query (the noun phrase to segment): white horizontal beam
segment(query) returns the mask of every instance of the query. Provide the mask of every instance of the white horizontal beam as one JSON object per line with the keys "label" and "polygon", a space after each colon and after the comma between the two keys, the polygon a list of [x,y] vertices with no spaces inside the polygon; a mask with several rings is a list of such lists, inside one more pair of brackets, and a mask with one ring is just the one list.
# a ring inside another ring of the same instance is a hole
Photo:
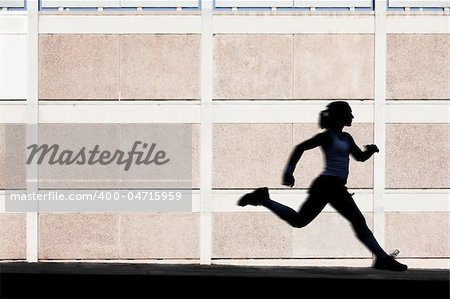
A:
{"label": "white horizontal beam", "polygon": [[[131,122],[146,123],[150,122],[183,123],[200,123],[200,107],[198,101],[129,101],[114,102],[84,101],[41,101],[39,106],[41,122],[81,123],[86,122],[98,123],[121,122]],[[284,101],[214,101],[212,106],[213,122],[218,123],[316,123],[320,111],[324,109],[328,101]],[[450,101],[387,101],[386,110],[386,123],[450,123],[449,111],[450,107]],[[26,123],[26,101],[0,101],[0,123]],[[373,101],[348,101],[352,107],[355,117],[354,123],[373,123]]]}
{"label": "white horizontal beam", "polygon": [[388,34],[446,34],[450,33],[450,16],[442,14],[443,15],[423,15],[419,14],[411,15],[402,15],[388,14],[386,21],[386,29]]}
{"label": "white horizontal beam", "polygon": [[39,28],[39,33],[44,34],[116,34],[151,33],[185,34],[190,33],[201,34],[201,19],[200,15],[177,15],[172,15],[79,15],[40,15]]}
{"label": "white horizontal beam", "polygon": [[40,123],[200,123],[200,106],[198,102],[187,102],[171,101],[165,103],[151,102],[147,103],[119,102],[111,102],[105,105],[104,103],[79,103],[71,102],[54,104],[50,102],[39,105],[39,117]]}
{"label": "white horizontal beam", "polygon": [[[292,34],[313,33],[332,34],[336,33],[359,34],[374,34],[373,16],[364,14],[356,15],[340,15],[331,17],[324,15],[272,15],[268,16],[248,15],[214,15],[213,33],[260,34]],[[148,33],[201,33],[200,15],[141,15],[127,16],[99,15],[95,16],[65,15],[40,15],[40,33],[81,33],[105,34]],[[387,33],[449,33],[448,16],[440,16],[436,15],[430,16],[422,15],[406,16],[390,15],[387,20]],[[1,26],[0,32],[13,25]]]}
{"label": "white horizontal beam", "polygon": [[[392,190],[388,189],[385,193],[386,198],[385,207],[385,212],[450,212],[449,201],[448,197],[450,189],[404,189]],[[213,190],[212,196],[213,202],[214,212],[269,212],[264,207],[256,206],[248,206],[244,208],[235,205],[239,198],[246,193],[253,191],[248,189],[242,190]],[[307,197],[307,190],[269,190],[272,199],[288,206],[296,210],[300,207]],[[359,208],[364,212],[373,212],[373,193],[371,189],[351,189],[355,194],[353,197]],[[328,206],[323,210],[326,212],[333,212],[335,211],[332,207]]]}
{"label": "white horizontal beam", "polygon": [[[336,15],[332,17],[325,15],[230,15],[215,14],[213,18],[213,34],[220,34],[339,34],[374,34],[374,17],[370,14]],[[40,15],[40,33],[84,34],[82,33],[99,34],[180,33],[201,33],[201,16],[194,13],[186,15],[94,15]],[[387,15],[387,33],[450,33],[449,15]],[[15,15],[5,19],[5,15],[0,15],[0,33],[25,33],[23,22]]]}
{"label": "white horizontal beam", "polygon": [[171,8],[181,7],[184,8],[194,8],[199,7],[199,1],[197,0],[164,0],[160,1],[156,0],[120,0],[120,6],[123,7],[143,7],[141,8],[149,7],[153,7],[158,8],[156,7]]}
{"label": "white horizontal beam", "polygon": [[446,0],[390,0],[389,3],[389,7],[403,7],[401,8],[408,7],[421,7],[425,8],[434,7],[442,8],[450,6],[450,1]]}
{"label": "white horizontal beam", "polygon": [[449,101],[387,101],[386,112],[386,122],[389,123],[450,123],[449,109],[450,105]]}
{"label": "white horizontal beam", "polygon": [[372,0],[317,0],[294,0],[294,6],[297,7],[320,7],[335,8],[339,8],[343,7],[348,8],[352,7],[357,8],[372,8]]}
{"label": "white horizontal beam", "polygon": [[449,194],[450,190],[446,189],[439,189],[435,190],[431,189],[413,190],[415,189],[407,190],[393,190],[388,189],[386,192],[386,202],[385,211],[388,212],[450,212]]}
{"label": "white horizontal beam", "polygon": [[8,11],[8,14],[4,14],[0,13],[0,34],[26,34],[27,32],[27,15],[22,12],[21,14],[10,14]]}
{"label": "white horizontal beam", "polygon": [[[213,190],[212,194],[213,208],[213,212],[269,212],[266,208],[259,206],[248,206],[244,208],[241,207],[236,204],[239,198],[245,194],[252,191],[247,189],[248,190]],[[270,190],[269,188],[270,197],[274,200],[290,207],[296,210],[301,206],[307,197],[307,190]],[[364,212],[368,212],[372,211],[372,202],[373,194],[371,190],[359,190],[351,189],[356,194],[354,198],[359,208]],[[334,212],[335,210],[328,205],[324,210],[324,212]]]}
{"label": "white horizontal beam", "polygon": [[10,101],[4,101],[0,100],[0,123],[26,123],[27,121],[27,110],[26,101],[20,102],[14,101],[8,102]]}
{"label": "white horizontal beam", "polygon": [[[284,101],[215,101],[213,107],[213,121],[217,123],[313,123],[317,122],[320,111],[324,110],[329,101],[312,101],[308,102],[302,101]],[[348,101],[352,107],[355,117],[355,122],[373,122],[373,109],[372,102]]]}
{"label": "white horizontal beam", "polygon": [[216,0],[215,2],[215,6],[216,8],[243,7],[293,7],[295,1],[291,0]]}
{"label": "white horizontal beam", "polygon": [[[402,212],[406,213],[425,212],[450,212],[448,197],[450,190],[446,189],[429,189],[419,190],[409,189],[389,190],[386,190],[386,201],[385,212]],[[261,207],[248,206],[244,208],[236,205],[237,200],[244,194],[253,191],[249,189],[244,189],[240,190],[213,190],[212,193],[213,212],[268,212],[268,210]],[[272,199],[277,201],[297,210],[304,201],[307,195],[306,190],[269,190]],[[364,212],[372,212],[372,201],[373,195],[372,190],[362,189],[351,189],[355,193],[354,198],[359,208]],[[192,190],[192,212],[200,212],[200,190]],[[0,213],[5,213],[5,191],[0,189]],[[323,212],[335,212],[331,207],[327,207]]]}
{"label": "white horizontal beam", "polygon": [[213,33],[234,34],[305,34],[303,33],[320,34],[350,33],[357,34],[374,34],[374,19],[373,15],[367,14],[359,14],[357,15],[335,15],[332,17],[325,15],[214,15],[213,20]]}

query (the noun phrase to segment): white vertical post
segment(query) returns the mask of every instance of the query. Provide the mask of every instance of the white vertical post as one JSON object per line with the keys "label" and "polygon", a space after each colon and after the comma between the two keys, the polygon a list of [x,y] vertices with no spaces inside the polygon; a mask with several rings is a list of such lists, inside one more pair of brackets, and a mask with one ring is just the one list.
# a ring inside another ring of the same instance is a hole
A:
{"label": "white vertical post", "polygon": [[[27,117],[26,144],[38,143],[38,53],[38,0],[28,0],[28,13],[27,54]],[[26,257],[28,262],[38,262],[38,221],[37,202],[30,202],[26,208],[37,212],[27,212],[26,221]],[[38,192],[38,169],[36,163],[32,163],[26,167],[26,182],[27,193]]]}
{"label": "white vertical post", "polygon": [[375,62],[374,69],[374,141],[380,149],[379,153],[375,154],[374,159],[374,171],[373,186],[374,190],[373,209],[374,213],[373,218],[373,226],[374,234],[381,246],[384,247],[385,241],[385,177],[386,141],[386,71],[387,49],[386,22],[387,0],[375,0],[375,45],[374,58]]}
{"label": "white vertical post", "polygon": [[201,20],[202,24],[201,45],[201,113],[200,136],[200,194],[201,198],[200,207],[200,264],[211,264],[212,240],[211,197],[212,193],[212,101],[213,91],[212,87],[213,69],[213,49],[212,18],[213,0],[202,0],[202,15]]}

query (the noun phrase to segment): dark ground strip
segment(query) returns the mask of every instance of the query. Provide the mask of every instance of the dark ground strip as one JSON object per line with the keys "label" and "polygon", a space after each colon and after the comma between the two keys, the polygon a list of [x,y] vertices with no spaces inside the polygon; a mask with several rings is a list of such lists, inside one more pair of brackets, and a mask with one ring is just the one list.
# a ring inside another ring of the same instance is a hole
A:
{"label": "dark ground strip", "polygon": [[227,266],[133,264],[66,263],[1,263],[0,268],[0,298],[444,298],[449,299],[449,270],[434,270],[412,269],[402,273],[375,270],[370,268],[314,267],[285,267]]}

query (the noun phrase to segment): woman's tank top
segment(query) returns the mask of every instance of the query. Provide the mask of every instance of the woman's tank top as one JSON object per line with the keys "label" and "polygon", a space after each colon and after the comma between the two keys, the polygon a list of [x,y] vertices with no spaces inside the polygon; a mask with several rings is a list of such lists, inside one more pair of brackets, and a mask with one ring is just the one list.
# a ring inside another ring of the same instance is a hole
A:
{"label": "woman's tank top", "polygon": [[341,133],[339,137],[336,132],[329,131],[331,137],[330,144],[323,147],[323,149],[325,156],[325,168],[321,175],[337,176],[342,179],[346,182],[348,177],[349,171],[349,163],[350,145],[346,134],[342,134]]}

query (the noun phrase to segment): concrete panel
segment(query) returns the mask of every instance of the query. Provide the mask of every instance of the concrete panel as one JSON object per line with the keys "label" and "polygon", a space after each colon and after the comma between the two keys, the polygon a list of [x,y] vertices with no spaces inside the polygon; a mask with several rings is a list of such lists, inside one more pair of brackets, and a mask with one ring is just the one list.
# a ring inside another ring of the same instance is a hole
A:
{"label": "concrete panel", "polygon": [[42,100],[67,100],[88,99],[92,100],[113,99],[119,99],[119,37],[115,35],[64,35],[40,35],[39,42],[39,98]]}
{"label": "concrete panel", "polygon": [[450,35],[446,34],[415,35],[388,35],[387,40],[387,99],[413,100],[432,99],[450,99],[450,50]]}
{"label": "concrete panel", "polygon": [[274,258],[291,257],[292,228],[274,215],[267,213],[215,213],[213,216],[213,258]]}
{"label": "concrete panel", "polygon": [[119,215],[107,214],[41,214],[39,221],[39,259],[111,259],[118,258],[119,254]]}
{"label": "concrete panel", "polygon": [[450,188],[449,172],[450,168],[448,151],[449,147],[450,126],[446,124],[387,124],[386,141],[386,188]]}
{"label": "concrete panel", "polygon": [[26,259],[26,214],[7,214],[0,214],[0,259]]}
{"label": "concrete panel", "polygon": [[120,220],[120,258],[199,258],[199,214],[122,214]]}
{"label": "concrete panel", "polygon": [[293,40],[292,35],[215,35],[214,40],[214,93],[213,97],[216,99],[292,99],[293,77],[293,70],[292,66],[293,56]]}
{"label": "concrete panel", "polygon": [[122,99],[200,99],[200,35],[125,35],[120,37],[120,87]]}
{"label": "concrete panel", "polygon": [[[40,188],[115,188],[120,187],[119,183],[125,167],[114,162],[104,165],[97,162],[89,164],[90,156],[89,152],[94,150],[98,146],[97,151],[100,152],[107,150],[113,153],[120,148],[120,124],[40,124],[39,131],[39,144],[47,144],[51,146],[55,144],[59,146],[56,157],[61,159],[63,151],[72,151],[71,159],[74,159],[79,152],[84,148],[85,159],[84,163],[80,165],[76,163],[69,164],[50,164],[48,161],[52,154],[47,154],[43,163],[39,167]],[[40,154],[36,154],[33,160],[37,161]],[[96,155],[94,160],[99,160],[100,153]],[[82,158],[78,158],[77,161],[82,161]]]}
{"label": "concrete panel", "polygon": [[[351,258],[370,257],[371,253],[357,238],[349,222],[344,217],[337,213],[322,213],[307,226],[303,228],[294,230],[293,239],[293,257],[303,258],[307,257],[312,258]],[[370,228],[372,220],[372,215],[366,212],[365,217]]]}
{"label": "concrete panel", "polygon": [[26,129],[25,125],[19,124],[0,124],[0,189],[13,189],[26,188]]}
{"label": "concrete panel", "polygon": [[282,187],[281,182],[281,177],[291,149],[292,139],[292,124],[216,124],[213,128],[213,188],[254,188],[262,186],[274,187],[278,188]]}
{"label": "concrete panel", "polygon": [[294,99],[373,99],[374,48],[374,37],[371,35],[348,35],[341,34],[337,35],[294,35]]}
{"label": "concrete panel", "polygon": [[434,212],[432,213],[388,213],[386,216],[386,248],[391,251],[399,248],[401,257],[421,257],[425,258],[442,257],[450,258],[450,214],[447,212]]}

